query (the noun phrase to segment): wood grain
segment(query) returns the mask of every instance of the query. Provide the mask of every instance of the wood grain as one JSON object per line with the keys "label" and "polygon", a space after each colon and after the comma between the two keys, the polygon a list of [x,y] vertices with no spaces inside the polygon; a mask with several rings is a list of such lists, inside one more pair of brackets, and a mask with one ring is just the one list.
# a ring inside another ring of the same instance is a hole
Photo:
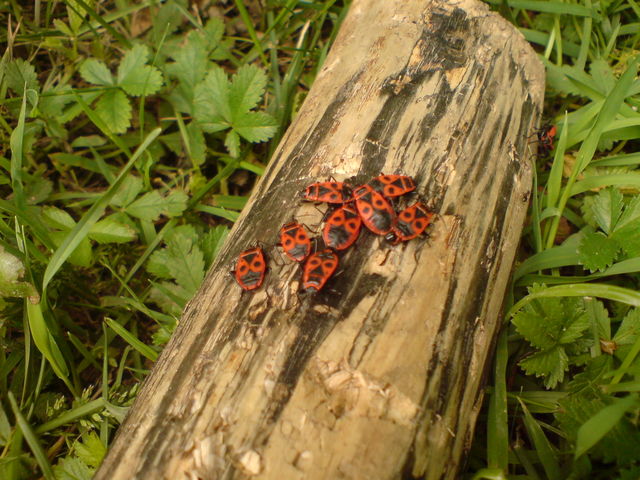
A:
{"label": "wood grain", "polygon": [[[327,479],[454,478],[469,445],[482,396],[484,374],[497,331],[503,298],[526,212],[531,185],[530,137],[539,119],[543,97],[544,71],[531,48],[513,27],[477,1],[355,0],[319,76],[196,297],[189,303],[175,333],[146,382],[95,479]],[[381,172],[411,174],[418,183],[418,193],[438,216],[428,241],[417,240],[392,248],[367,232],[340,259],[341,271],[320,294],[299,296],[300,269],[271,249],[271,270],[263,287],[255,294],[244,294],[227,273],[238,253],[257,240],[274,245],[280,225],[295,217],[311,227],[318,226],[322,215],[313,206],[300,203],[298,194],[307,184],[330,176],[362,183]]]}

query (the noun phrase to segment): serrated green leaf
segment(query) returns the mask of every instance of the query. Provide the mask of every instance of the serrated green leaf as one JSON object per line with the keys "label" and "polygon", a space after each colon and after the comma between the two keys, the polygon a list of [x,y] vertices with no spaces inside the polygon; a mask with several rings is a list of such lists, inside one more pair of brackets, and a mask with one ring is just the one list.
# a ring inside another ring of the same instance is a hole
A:
{"label": "serrated green leaf", "polygon": [[113,196],[110,202],[110,205],[121,207],[125,207],[135,200],[142,189],[143,185],[143,182],[141,178],[134,175],[128,175],[123,181],[120,187]]}
{"label": "serrated green leaf", "polygon": [[71,29],[66,23],[59,19],[53,19],[53,24],[55,28],[68,37],[72,37],[75,35]]}
{"label": "serrated green leaf", "polygon": [[262,142],[268,140],[275,134],[277,127],[277,121],[270,115],[264,112],[247,112],[233,121],[233,129],[242,137],[251,142]]}
{"label": "serrated green leaf", "polygon": [[18,58],[7,63],[4,77],[7,85],[13,92],[19,95],[22,95],[26,86],[27,89],[39,90],[39,85],[36,73],[35,72],[35,67],[25,60]]}
{"label": "serrated green leaf", "polygon": [[146,65],[149,55],[149,51],[147,47],[143,45],[136,45],[125,54],[118,68],[117,77],[117,83],[122,88],[130,95],[135,96],[150,95],[157,92],[162,86],[163,81],[161,72],[155,66]]}
{"label": "serrated green leaf", "polygon": [[586,231],[582,239],[578,248],[578,252],[580,263],[593,272],[597,270],[603,270],[613,264],[621,245],[613,238],[608,237],[601,232]]}
{"label": "serrated green leaf", "polygon": [[153,253],[147,264],[147,271],[161,278],[170,279],[175,279],[178,284],[185,289],[190,298],[197,291],[204,277],[204,261],[203,254],[198,245],[198,237],[193,227],[189,225],[173,228],[166,238],[166,247]]}
{"label": "serrated green leaf", "polygon": [[166,65],[167,72],[179,80],[177,87],[188,101],[193,102],[194,90],[197,84],[204,79],[208,65],[208,55],[201,35],[196,29],[188,35],[187,43],[172,56],[176,63]]}
{"label": "serrated green leaf", "polygon": [[147,193],[126,207],[125,211],[129,214],[138,218],[151,221],[156,220],[161,214],[165,214],[169,216],[175,216],[180,214],[186,209],[188,197],[183,191],[175,191],[166,197],[162,197],[156,189]]}
{"label": "serrated green leaf", "polygon": [[230,130],[227,134],[225,138],[225,146],[229,152],[232,157],[236,158],[239,154],[240,149],[239,145],[240,141],[239,137],[235,130]]}
{"label": "serrated green leaf", "polygon": [[612,235],[611,238],[617,242],[628,257],[640,257],[640,217],[627,223],[622,227],[618,228]]}
{"label": "serrated green leaf", "polygon": [[616,82],[616,78],[609,64],[603,58],[596,58],[590,64],[589,68],[594,84],[602,94],[606,94],[612,90]]}
{"label": "serrated green leaf", "polygon": [[187,194],[180,190],[174,190],[166,197],[164,199],[165,204],[163,212],[169,217],[179,216],[187,207],[187,203],[189,199]]}
{"label": "serrated green leaf", "polygon": [[95,470],[86,465],[86,464],[76,457],[67,457],[60,460],[58,464],[53,469],[56,480],[92,480]]}
{"label": "serrated green leaf", "polygon": [[162,282],[152,282],[153,286],[150,292],[149,299],[159,306],[162,310],[164,312],[176,318],[180,317],[181,313],[191,296],[185,289],[172,282],[166,281]]}
{"label": "serrated green leaf", "polygon": [[113,88],[105,91],[98,100],[96,106],[96,112],[101,119],[113,133],[124,133],[129,128],[131,119],[131,113],[132,107],[125,93],[121,90],[117,88]]}
{"label": "serrated green leaf", "polygon": [[155,66],[145,66],[139,68],[136,72],[125,79],[127,80],[118,84],[131,96],[146,96],[151,95],[159,91],[163,84],[163,78],[161,73]]}
{"label": "serrated green leaf", "polygon": [[208,268],[216,257],[220,249],[226,240],[229,230],[228,228],[222,225],[218,225],[212,229],[208,230],[201,238],[200,244],[203,251],[206,267]]}
{"label": "serrated green leaf", "polygon": [[42,213],[43,219],[50,227],[62,230],[69,230],[73,228],[76,223],[74,219],[65,211],[52,206],[47,206],[42,208]]}
{"label": "serrated green leaf", "polygon": [[126,207],[125,211],[129,214],[135,217],[146,220],[153,221],[157,220],[162,213],[164,208],[164,199],[157,190],[152,190],[136,200]]}
{"label": "serrated green leaf", "polygon": [[632,222],[635,223],[640,219],[640,194],[632,198],[626,205],[623,212],[618,221],[616,225],[614,231],[625,227]]}
{"label": "serrated green leaf", "polygon": [[577,341],[585,332],[590,326],[590,321],[588,316],[585,312],[581,312],[566,321],[559,334],[558,343],[563,344],[570,344]]}
{"label": "serrated green leaf", "polygon": [[234,124],[236,119],[241,118],[245,113],[257,106],[264,93],[267,81],[267,77],[263,70],[254,65],[242,65],[232,78],[229,90],[229,103]]}
{"label": "serrated green leaf", "polygon": [[568,368],[569,360],[563,348],[556,347],[551,349],[536,353],[519,362],[519,366],[529,375],[534,375],[537,377],[544,377],[545,387],[549,389],[554,388],[558,382],[562,381],[564,377],[564,373]]}
{"label": "serrated green leaf", "polygon": [[585,305],[585,310],[590,321],[594,327],[596,335],[598,339],[607,340],[611,340],[611,323],[609,317],[609,313],[602,302],[593,298],[584,299]]}
{"label": "serrated green leaf", "polygon": [[[72,264],[81,267],[89,267],[92,262],[92,253],[91,244],[88,238],[84,237],[80,242],[76,248],[71,253],[68,258],[68,261]],[[50,232],[50,236],[57,248],[60,247],[66,238],[70,233],[69,229],[65,231]]]}
{"label": "serrated green leaf", "polygon": [[624,318],[617,330],[614,336],[613,340],[618,346],[625,345],[629,345],[634,344],[640,334],[640,309],[636,308],[630,310],[628,314]]}
{"label": "serrated green leaf", "polygon": [[221,18],[215,17],[211,17],[207,22],[203,29],[204,36],[203,36],[206,43],[206,47],[208,51],[212,53],[219,45],[224,33],[224,23]]}
{"label": "serrated green leaf", "polygon": [[[516,327],[517,331],[534,347],[540,349],[549,349],[560,343],[565,332],[577,330],[581,331],[588,327],[588,320],[580,299],[561,298],[544,298],[518,311],[514,316],[512,322]],[[531,288],[530,293],[535,294],[539,289]],[[578,326],[572,327],[575,322]]]}
{"label": "serrated green leaf", "polygon": [[[77,33],[85,18],[88,12],[82,4],[76,0],[66,0],[67,10],[70,26],[73,31]],[[94,0],[83,0],[85,5],[89,8],[93,8]]]}
{"label": "serrated green leaf", "polygon": [[96,85],[109,86],[113,86],[113,77],[107,66],[102,61],[92,58],[85,60],[80,68],[80,74],[85,81]]}
{"label": "serrated green leaf", "polygon": [[53,183],[49,179],[41,177],[36,177],[25,185],[24,193],[27,205],[36,205],[47,199],[53,190]]}
{"label": "serrated green leaf", "polygon": [[82,436],[82,441],[75,444],[74,449],[76,456],[87,465],[96,469],[99,466],[107,451],[106,447],[95,432],[91,431]]}
{"label": "serrated green leaf", "polygon": [[108,243],[125,243],[133,241],[137,238],[137,232],[130,226],[117,221],[110,217],[108,217],[95,223],[91,228],[88,235],[92,239],[101,244]]}
{"label": "serrated green leaf", "polygon": [[167,251],[167,247],[162,249],[157,250],[150,256],[146,266],[147,271],[159,278],[166,279],[173,279],[173,273],[169,262],[170,260],[170,255]]}
{"label": "serrated green leaf", "polygon": [[63,115],[65,106],[73,102],[73,95],[71,89],[65,84],[59,84],[48,90],[42,95],[40,97],[38,108],[43,115],[49,117],[48,120],[50,124],[49,128],[51,128],[51,122],[54,121],[64,123],[60,117]]}
{"label": "serrated green leaf", "polygon": [[638,404],[638,400],[637,395],[630,395],[624,398],[616,400],[613,404],[606,406],[588,420],[578,429],[576,442],[575,455],[576,458],[582,455],[597,443],[610,431],[614,428],[628,410]]}
{"label": "serrated green leaf", "polygon": [[[224,121],[229,125],[231,121],[231,111],[229,105],[229,98],[230,84],[226,73],[217,65],[211,68],[204,80],[197,85],[195,89],[194,101],[195,105],[194,112],[194,117],[201,123],[205,125],[210,124],[218,125]],[[204,127],[205,131],[211,131]]]}
{"label": "serrated green leaf", "polygon": [[201,165],[206,160],[206,144],[202,129],[193,121],[186,126],[187,140],[189,143],[189,149],[191,161],[197,165]]}
{"label": "serrated green leaf", "polygon": [[118,67],[117,74],[117,83],[121,85],[128,82],[133,76],[139,72],[139,69],[146,65],[149,55],[149,50],[147,46],[140,44],[138,44],[125,53]]}
{"label": "serrated green leaf", "polygon": [[593,199],[591,206],[593,210],[593,217],[600,228],[607,234],[612,232],[622,213],[623,203],[623,197],[618,188],[610,187],[600,191]]}

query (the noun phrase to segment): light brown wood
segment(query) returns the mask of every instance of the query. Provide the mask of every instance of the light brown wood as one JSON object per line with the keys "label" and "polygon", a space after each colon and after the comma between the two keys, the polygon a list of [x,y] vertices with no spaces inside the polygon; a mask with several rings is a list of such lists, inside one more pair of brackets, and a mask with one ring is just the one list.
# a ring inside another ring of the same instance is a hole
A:
{"label": "light brown wood", "polygon": [[[512,26],[477,1],[355,0],[316,82],[197,296],[189,304],[176,332],[153,369],[95,479],[102,480],[135,479],[329,479],[454,478],[473,435],[474,424],[482,399],[483,378],[498,326],[503,297],[526,213],[531,184],[530,137],[540,116],[544,85],[543,68],[528,45]],[[429,241],[417,240],[389,249],[381,238],[366,232],[340,259],[342,272],[318,295],[298,296],[300,270],[273,250],[270,273],[263,287],[254,294],[244,294],[227,273],[238,253],[257,240],[275,244],[280,226],[294,216],[312,227],[322,218],[313,206],[300,204],[298,193],[308,183],[333,175],[340,180],[355,176],[354,183],[363,182],[381,172],[402,172],[417,178],[419,194],[438,215]]]}

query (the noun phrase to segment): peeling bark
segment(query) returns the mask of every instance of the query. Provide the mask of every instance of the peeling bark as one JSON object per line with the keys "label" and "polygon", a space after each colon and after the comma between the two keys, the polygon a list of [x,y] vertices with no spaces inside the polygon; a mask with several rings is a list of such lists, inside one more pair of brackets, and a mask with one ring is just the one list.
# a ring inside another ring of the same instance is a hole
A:
{"label": "peeling bark", "polygon": [[[504,294],[525,216],[530,190],[530,136],[539,118],[543,96],[543,69],[525,40],[505,21],[477,1],[355,0],[318,78],[196,297],[190,302],[175,333],[146,382],[95,479],[235,479],[251,477],[277,479],[454,478],[472,439],[474,423],[482,401],[483,375],[497,331]],[[236,255],[256,240],[276,244],[279,227],[293,216],[313,228],[322,217],[313,206],[299,203],[298,192],[310,183],[330,176],[362,183],[382,172],[409,174],[416,179],[419,194],[438,216],[428,241],[417,240],[389,249],[380,238],[366,232],[340,259],[342,271],[318,295],[298,296],[300,269],[271,250],[271,270],[262,288],[253,294],[243,293],[227,273]]]}

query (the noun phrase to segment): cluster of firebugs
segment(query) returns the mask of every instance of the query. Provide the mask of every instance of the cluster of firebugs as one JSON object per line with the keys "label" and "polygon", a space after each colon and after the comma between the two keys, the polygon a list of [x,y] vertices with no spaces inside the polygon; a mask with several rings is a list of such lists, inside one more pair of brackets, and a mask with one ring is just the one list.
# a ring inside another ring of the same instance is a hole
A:
{"label": "cluster of firebugs", "polygon": [[[424,233],[431,222],[434,215],[419,201],[399,212],[395,212],[391,200],[415,190],[416,186],[412,177],[401,175],[380,175],[369,182],[354,189],[344,182],[331,181],[314,183],[301,192],[303,200],[319,203],[327,203],[336,207],[327,212],[322,233],[325,249],[312,252],[312,241],[303,225],[295,221],[283,225],[279,233],[279,244],[288,258],[302,265],[303,275],[303,290],[309,292],[320,291],[338,268],[338,251],[347,249],[358,239],[362,224],[375,234],[384,236],[393,245],[413,239]],[[240,253],[233,273],[238,284],[246,291],[256,290],[262,285],[267,269],[266,258],[262,247],[255,246]],[[555,126],[547,124],[536,131],[539,155],[547,156],[554,146],[554,140],[557,130]]]}
{"label": "cluster of firebugs", "polygon": [[[375,234],[383,236],[393,245],[413,239],[424,233],[434,216],[420,200],[396,214],[391,199],[404,195],[415,190],[416,186],[412,177],[401,175],[380,175],[369,182],[354,189],[345,183],[334,181],[319,182],[309,185],[301,194],[303,200],[318,203],[326,203],[336,207],[327,211],[321,237],[326,248],[314,251],[314,243],[302,224],[292,221],[282,226],[279,233],[279,245],[288,258],[302,265],[302,289],[307,292],[320,291],[338,268],[338,251],[348,249],[359,237],[362,225]],[[238,284],[246,291],[257,290],[262,284],[267,271],[266,255],[259,245],[240,252],[233,274]]]}

